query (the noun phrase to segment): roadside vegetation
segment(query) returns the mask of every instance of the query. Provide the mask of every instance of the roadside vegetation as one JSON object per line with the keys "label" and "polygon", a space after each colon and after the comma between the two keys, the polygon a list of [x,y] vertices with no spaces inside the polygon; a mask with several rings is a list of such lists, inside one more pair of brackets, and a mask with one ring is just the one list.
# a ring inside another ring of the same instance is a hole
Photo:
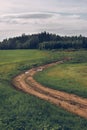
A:
{"label": "roadside vegetation", "polygon": [[[63,66],[67,68],[68,68],[70,64],[70,67],[75,66],[74,68],[75,70],[78,64],[81,67],[79,64],[81,63],[82,66],[87,64],[86,63],[87,59],[86,58],[87,52],[85,51],[78,51],[74,52],[64,51],[50,51],[30,50],[10,50],[6,51],[2,50],[4,51],[0,51],[0,130],[86,130],[87,128],[87,120],[84,119],[80,117],[74,115],[64,110],[59,107],[54,106],[54,105],[30,95],[24,93],[15,89],[11,84],[11,79],[18,74],[28,69],[44,64],[59,60],[68,57],[72,57],[72,61],[69,61],[63,65],[64,64],[59,65],[59,68],[65,73],[65,69],[62,70]],[[43,72],[37,74],[37,80],[41,81],[42,76],[46,75],[49,82],[49,77],[45,74],[47,70],[48,71],[54,76],[53,79],[54,81],[55,76],[55,72],[58,67],[58,66],[52,67],[53,71],[52,73],[50,68]],[[87,91],[87,89],[85,86],[85,90]],[[57,75],[56,75],[57,78],[59,76]],[[72,69],[72,73],[74,73],[73,71]],[[60,86],[63,87],[63,85]],[[81,88],[80,91],[82,91]]]}

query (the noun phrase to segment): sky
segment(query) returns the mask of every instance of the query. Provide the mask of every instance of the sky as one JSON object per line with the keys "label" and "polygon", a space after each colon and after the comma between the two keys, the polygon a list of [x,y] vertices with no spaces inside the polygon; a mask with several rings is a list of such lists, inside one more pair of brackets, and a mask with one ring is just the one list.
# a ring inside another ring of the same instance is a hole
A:
{"label": "sky", "polygon": [[2,1],[0,0],[0,41],[1,41],[6,38],[17,36],[19,36],[25,33],[26,34],[30,34],[39,33],[45,31],[51,33],[55,33],[59,35],[80,35],[87,36],[87,0],[2,0]]}

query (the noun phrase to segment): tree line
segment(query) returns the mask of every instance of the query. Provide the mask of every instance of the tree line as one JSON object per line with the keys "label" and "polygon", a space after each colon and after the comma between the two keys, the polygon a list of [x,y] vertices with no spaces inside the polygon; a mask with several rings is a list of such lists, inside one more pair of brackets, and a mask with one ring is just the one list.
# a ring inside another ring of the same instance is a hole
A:
{"label": "tree line", "polygon": [[87,37],[84,37],[80,35],[81,36],[60,36],[55,34],[51,34],[46,32],[43,32],[41,33],[29,35],[22,34],[22,36],[12,38],[6,39],[5,39],[1,42],[0,43],[0,48],[1,50],[12,49],[42,49],[40,50],[47,49],[68,49],[70,48],[75,49],[79,49],[83,48],[87,49]]}

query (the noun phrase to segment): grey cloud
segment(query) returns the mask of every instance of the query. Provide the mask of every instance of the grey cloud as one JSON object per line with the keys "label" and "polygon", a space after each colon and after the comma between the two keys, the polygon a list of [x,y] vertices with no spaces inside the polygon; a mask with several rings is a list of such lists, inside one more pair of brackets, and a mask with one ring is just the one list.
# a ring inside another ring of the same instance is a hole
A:
{"label": "grey cloud", "polygon": [[[87,20],[87,0],[60,0],[62,1],[58,0],[31,0],[33,1],[27,0],[3,0],[0,5],[0,28],[1,32],[0,33],[0,37],[8,37],[21,34],[22,33],[33,33],[41,31],[48,31],[56,33],[65,34],[80,34],[78,33],[82,34],[87,35],[87,24],[86,26]],[[9,31],[4,31],[7,30]]]}
{"label": "grey cloud", "polygon": [[52,14],[40,13],[31,13],[33,14],[30,13],[28,14],[16,14],[3,16],[3,19],[17,19],[15,18],[24,19],[45,19],[49,18],[53,16]]}
{"label": "grey cloud", "polygon": [[75,15],[71,13],[67,13],[55,12],[46,11],[48,12],[44,11],[43,11],[39,13],[35,13],[33,12],[34,13],[29,13],[15,14],[8,14],[0,17],[0,22],[10,23],[15,24],[25,24],[29,23],[29,20],[35,20],[33,21],[38,20],[46,20],[50,18],[51,18],[56,15],[56,17],[61,16],[65,17],[63,16],[70,16],[68,17],[73,16],[77,16],[79,15]]}
{"label": "grey cloud", "polygon": [[39,14],[27,14],[18,16],[18,18],[22,18],[29,19],[29,18],[34,19],[46,19],[52,17],[52,14],[41,14],[37,13]]}
{"label": "grey cloud", "polygon": [[[17,24],[20,23],[21,20],[21,24],[26,24],[27,23],[27,19],[28,20],[40,19],[38,20],[43,19],[47,19],[52,17],[53,15],[54,14],[42,13],[27,13],[23,14],[8,14],[0,17],[0,22],[11,23]],[[23,19],[23,23],[22,21]]]}

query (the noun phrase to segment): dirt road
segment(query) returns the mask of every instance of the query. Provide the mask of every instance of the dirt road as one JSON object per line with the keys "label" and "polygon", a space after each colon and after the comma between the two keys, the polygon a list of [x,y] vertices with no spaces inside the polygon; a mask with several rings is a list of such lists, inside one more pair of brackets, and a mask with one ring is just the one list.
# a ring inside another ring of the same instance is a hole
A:
{"label": "dirt road", "polygon": [[54,63],[53,63],[42,66],[35,68],[31,69],[28,71],[14,78],[12,82],[15,87],[25,92],[40,98],[41,99],[51,102],[51,103],[57,105],[55,106],[59,106],[75,114],[85,118],[87,119],[87,100],[86,98],[82,98],[76,95],[72,94],[68,94],[68,93],[55,90],[48,88],[47,87],[40,84],[33,79],[33,75],[39,71],[43,71],[43,69],[45,69],[56,64],[60,64],[64,62],[63,61],[59,61]]}

